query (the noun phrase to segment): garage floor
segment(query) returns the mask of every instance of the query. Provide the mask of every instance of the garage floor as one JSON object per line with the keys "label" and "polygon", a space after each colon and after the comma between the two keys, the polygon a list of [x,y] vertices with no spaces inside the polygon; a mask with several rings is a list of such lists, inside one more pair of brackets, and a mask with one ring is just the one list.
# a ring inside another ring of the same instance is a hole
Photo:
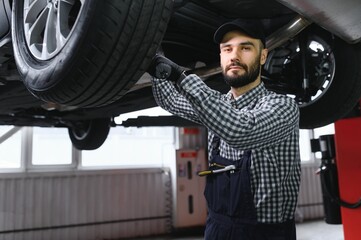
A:
{"label": "garage floor", "polygon": [[343,231],[343,227],[340,223],[340,225],[333,225],[325,223],[324,220],[319,220],[321,221],[316,221],[300,223],[297,224],[297,240],[344,240]]}
{"label": "garage floor", "polygon": [[[324,220],[319,220],[315,221],[310,221],[301,223],[297,223],[296,227],[297,231],[297,240],[344,240],[343,233],[343,229],[342,225],[334,225],[326,224]],[[137,238],[133,238],[131,239],[148,240],[169,240],[173,239],[196,240],[203,240],[202,229],[194,229],[190,231],[186,231],[172,235],[151,237]]]}

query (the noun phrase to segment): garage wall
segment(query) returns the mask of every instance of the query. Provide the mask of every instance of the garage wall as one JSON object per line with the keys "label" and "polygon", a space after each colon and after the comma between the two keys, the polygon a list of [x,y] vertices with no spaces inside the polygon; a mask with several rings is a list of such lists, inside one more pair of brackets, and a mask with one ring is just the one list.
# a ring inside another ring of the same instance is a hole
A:
{"label": "garage wall", "polygon": [[43,173],[1,174],[0,181],[0,239],[52,240],[91,239],[115,239],[123,237],[140,236],[165,233],[171,231],[171,194],[170,173],[168,169],[154,168],[156,169],[139,169],[92,171],[88,171]]}
{"label": "garage wall", "polygon": [[[89,171],[41,173],[13,173],[0,175],[0,240],[10,239],[43,240],[61,240],[82,239],[86,240],[99,239],[115,239],[119,238],[163,234],[171,231],[172,225],[172,188],[169,169],[156,168],[150,169],[105,170]],[[321,218],[324,214],[319,176],[315,175],[316,165],[302,165],[302,179],[298,207],[298,213],[302,220]]]}
{"label": "garage wall", "polygon": [[324,211],[322,193],[320,178],[320,176],[315,173],[319,166],[315,164],[301,164],[301,180],[300,191],[297,208],[296,215],[296,220],[300,221],[316,219],[324,218]]}

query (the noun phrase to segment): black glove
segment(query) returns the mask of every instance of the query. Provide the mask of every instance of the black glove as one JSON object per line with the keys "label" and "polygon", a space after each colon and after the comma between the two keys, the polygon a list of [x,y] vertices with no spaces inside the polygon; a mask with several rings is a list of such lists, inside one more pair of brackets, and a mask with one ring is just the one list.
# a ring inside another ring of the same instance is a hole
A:
{"label": "black glove", "polygon": [[177,82],[182,80],[185,76],[184,71],[185,73],[185,69],[184,69],[178,65],[167,58],[163,56],[156,54],[153,58],[150,66],[147,71],[150,75],[156,78],[161,79],[165,79],[173,82]]}

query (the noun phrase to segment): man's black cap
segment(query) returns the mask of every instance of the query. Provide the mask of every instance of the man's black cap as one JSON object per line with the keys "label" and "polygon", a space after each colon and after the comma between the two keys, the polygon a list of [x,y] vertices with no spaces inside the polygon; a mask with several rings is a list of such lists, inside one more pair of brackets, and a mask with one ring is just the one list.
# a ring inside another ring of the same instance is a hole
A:
{"label": "man's black cap", "polygon": [[253,38],[258,39],[263,43],[264,47],[266,47],[264,28],[260,20],[248,19],[237,19],[230,22],[228,22],[220,26],[216,31],[214,35],[214,40],[217,44],[221,43],[222,40],[225,34],[229,32],[234,30],[238,30],[248,35]]}

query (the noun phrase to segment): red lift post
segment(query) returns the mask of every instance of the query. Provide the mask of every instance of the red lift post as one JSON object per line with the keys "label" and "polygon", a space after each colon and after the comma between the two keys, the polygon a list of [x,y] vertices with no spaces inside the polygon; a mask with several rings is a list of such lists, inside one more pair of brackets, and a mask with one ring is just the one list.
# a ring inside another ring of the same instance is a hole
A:
{"label": "red lift post", "polygon": [[[340,199],[346,202],[353,203],[359,202],[361,197],[361,117],[354,117],[356,118],[343,119],[335,122],[335,138],[336,160],[337,170],[338,172]],[[341,207],[341,213],[345,240],[357,240],[361,239],[361,207],[353,209]]]}

